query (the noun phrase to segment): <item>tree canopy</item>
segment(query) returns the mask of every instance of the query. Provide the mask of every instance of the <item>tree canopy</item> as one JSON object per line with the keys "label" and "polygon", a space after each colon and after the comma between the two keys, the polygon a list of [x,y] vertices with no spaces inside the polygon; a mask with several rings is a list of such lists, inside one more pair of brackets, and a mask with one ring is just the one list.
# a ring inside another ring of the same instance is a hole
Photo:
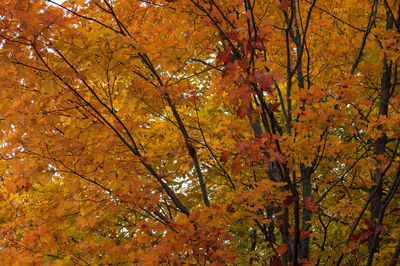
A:
{"label": "tree canopy", "polygon": [[328,265],[395,265],[400,253],[400,162],[400,90],[398,77],[400,58],[400,4],[398,0],[229,0],[13,0],[0,0],[0,261],[5,265]]}

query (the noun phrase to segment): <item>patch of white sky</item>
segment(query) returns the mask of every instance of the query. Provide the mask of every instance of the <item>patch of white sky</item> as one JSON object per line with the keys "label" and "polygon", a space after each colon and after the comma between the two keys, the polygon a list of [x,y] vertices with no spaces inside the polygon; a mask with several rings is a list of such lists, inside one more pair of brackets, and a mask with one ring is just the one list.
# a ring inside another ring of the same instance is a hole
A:
{"label": "patch of white sky", "polygon": [[61,4],[65,2],[65,0],[52,0],[52,2],[55,2],[53,3],[52,3],[48,1],[45,1],[50,5],[55,5],[53,4],[55,3],[61,5]]}

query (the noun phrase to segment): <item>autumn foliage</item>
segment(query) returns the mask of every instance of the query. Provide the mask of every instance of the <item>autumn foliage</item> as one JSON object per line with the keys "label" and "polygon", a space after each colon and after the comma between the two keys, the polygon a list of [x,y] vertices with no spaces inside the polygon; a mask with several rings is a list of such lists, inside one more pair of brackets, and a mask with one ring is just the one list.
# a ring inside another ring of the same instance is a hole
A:
{"label": "autumn foliage", "polygon": [[69,0],[64,2],[53,0],[0,0],[0,260],[2,265],[338,265],[395,265],[400,253],[400,156],[400,86],[398,65],[400,61],[400,2],[396,0],[280,0]]}

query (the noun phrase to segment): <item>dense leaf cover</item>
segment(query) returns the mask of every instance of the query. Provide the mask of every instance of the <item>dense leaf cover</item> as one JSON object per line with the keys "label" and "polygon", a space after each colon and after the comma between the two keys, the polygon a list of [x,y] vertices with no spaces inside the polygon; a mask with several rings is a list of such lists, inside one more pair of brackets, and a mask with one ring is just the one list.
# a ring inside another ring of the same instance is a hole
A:
{"label": "dense leaf cover", "polygon": [[398,78],[400,58],[400,4],[398,0],[228,0],[71,0],[63,2],[52,0],[0,0],[0,127],[1,131],[0,198],[0,262],[4,265],[290,265],[338,264],[349,265],[395,264],[400,252],[400,214],[398,189],[400,182],[399,146],[400,142],[400,91]]}

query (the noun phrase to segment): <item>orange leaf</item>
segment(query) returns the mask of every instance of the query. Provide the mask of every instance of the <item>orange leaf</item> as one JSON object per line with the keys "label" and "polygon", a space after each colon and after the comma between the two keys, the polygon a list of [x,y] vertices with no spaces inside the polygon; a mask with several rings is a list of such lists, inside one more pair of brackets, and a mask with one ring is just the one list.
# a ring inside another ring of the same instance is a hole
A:
{"label": "orange leaf", "polygon": [[240,161],[240,157],[238,156],[236,156],[231,165],[232,172],[235,173],[239,173],[241,171],[242,167]]}
{"label": "orange leaf", "polygon": [[283,243],[283,244],[279,246],[276,250],[278,253],[278,254],[282,256],[283,255],[289,250],[289,245],[285,243]]}
{"label": "orange leaf", "polygon": [[303,227],[300,231],[300,240],[302,240],[310,237],[310,231],[306,230],[305,231]]}

